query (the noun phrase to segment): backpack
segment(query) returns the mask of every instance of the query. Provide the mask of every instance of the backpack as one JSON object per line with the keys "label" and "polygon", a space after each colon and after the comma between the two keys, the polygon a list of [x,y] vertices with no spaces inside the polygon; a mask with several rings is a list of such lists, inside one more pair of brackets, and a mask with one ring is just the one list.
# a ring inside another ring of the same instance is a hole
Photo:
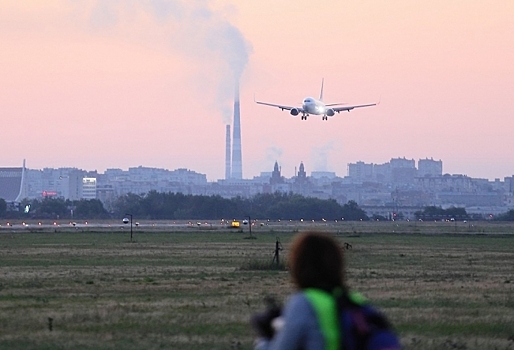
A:
{"label": "backpack", "polygon": [[396,350],[401,349],[400,343],[385,316],[368,304],[363,296],[357,293],[345,293],[341,290],[331,293],[318,289],[305,289],[304,294],[314,308],[322,332],[326,342],[326,349],[357,350]]}
{"label": "backpack", "polygon": [[394,350],[401,349],[401,345],[397,337],[385,316],[375,308],[367,304],[353,301],[351,295],[343,299],[342,311],[340,311],[340,331],[342,335],[342,344],[341,348],[345,350]]}

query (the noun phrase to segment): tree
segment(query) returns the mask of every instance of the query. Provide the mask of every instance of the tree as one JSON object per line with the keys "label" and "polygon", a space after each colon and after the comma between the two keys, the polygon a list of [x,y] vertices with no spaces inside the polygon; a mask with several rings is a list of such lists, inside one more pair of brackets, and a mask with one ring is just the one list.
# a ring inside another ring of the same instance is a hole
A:
{"label": "tree", "polygon": [[466,208],[451,207],[445,210],[440,207],[432,206],[426,206],[423,211],[418,211],[414,214],[417,219],[428,220],[434,220],[457,219],[466,219],[469,217],[465,209]]}
{"label": "tree", "polygon": [[5,218],[7,211],[7,204],[5,200],[6,199],[0,198],[0,218]]}
{"label": "tree", "polygon": [[74,213],[74,217],[81,219],[104,219],[109,218],[109,214],[105,209],[101,201],[97,199],[93,199],[89,200],[81,199],[83,200],[76,201],[75,200],[73,204],[75,208]]}
{"label": "tree", "polygon": [[41,202],[37,203],[38,201],[36,200],[33,202],[39,204],[35,206],[35,215],[42,218],[52,218],[50,219],[67,218],[71,216],[68,210],[66,201],[62,198],[57,198],[45,197]]}
{"label": "tree", "polygon": [[343,210],[342,217],[346,220],[354,221],[359,220],[369,220],[369,219],[364,210],[361,209],[355,201],[351,200],[348,203],[343,206]]}
{"label": "tree", "polygon": [[502,221],[514,221],[514,209],[512,209],[507,212],[499,215],[495,218],[495,220]]}

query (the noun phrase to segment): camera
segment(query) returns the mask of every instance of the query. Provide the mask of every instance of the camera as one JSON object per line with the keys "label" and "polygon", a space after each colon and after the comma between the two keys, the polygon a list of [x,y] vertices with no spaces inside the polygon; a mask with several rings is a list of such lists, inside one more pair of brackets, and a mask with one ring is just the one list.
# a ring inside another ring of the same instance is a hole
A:
{"label": "camera", "polygon": [[256,331],[260,337],[263,337],[267,339],[271,339],[274,335],[280,322],[276,322],[279,320],[282,313],[281,306],[276,301],[273,297],[266,297],[264,301],[265,301],[266,305],[266,310],[263,312],[254,314],[251,318],[250,322],[252,326]]}

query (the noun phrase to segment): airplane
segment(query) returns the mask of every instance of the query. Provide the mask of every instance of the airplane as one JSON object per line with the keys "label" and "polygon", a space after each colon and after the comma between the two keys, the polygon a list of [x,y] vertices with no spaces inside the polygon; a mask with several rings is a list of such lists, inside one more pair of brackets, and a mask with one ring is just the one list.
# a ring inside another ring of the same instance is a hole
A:
{"label": "airplane", "polygon": [[281,105],[258,101],[254,97],[254,101],[258,104],[280,108],[282,110],[289,110],[291,115],[296,116],[301,113],[301,120],[307,120],[308,115],[321,115],[323,120],[328,120],[328,117],[334,116],[336,112],[339,113],[343,111],[350,111],[355,108],[368,107],[378,105],[378,103],[374,103],[358,105],[346,105],[343,103],[337,103],[325,104],[323,101],[323,91],[324,79],[322,79],[320,98],[316,99],[312,97],[307,97],[304,99],[301,107],[297,107]]}

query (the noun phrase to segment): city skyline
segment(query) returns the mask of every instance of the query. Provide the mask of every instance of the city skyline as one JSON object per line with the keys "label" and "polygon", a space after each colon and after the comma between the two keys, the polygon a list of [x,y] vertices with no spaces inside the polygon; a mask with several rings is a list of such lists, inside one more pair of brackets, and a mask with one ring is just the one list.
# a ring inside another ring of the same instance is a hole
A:
{"label": "city skyline", "polygon": [[102,173],[74,168],[45,168],[40,170],[17,168],[1,168],[2,198],[11,203],[19,203],[21,199],[62,198],[66,200],[98,199],[105,205],[111,205],[120,197],[128,194],[177,193],[192,195],[250,198],[259,194],[280,193],[320,199],[332,199],[343,205],[350,201],[365,206],[375,214],[383,215],[401,207],[403,215],[411,219],[416,211],[425,206],[464,207],[481,217],[500,214],[513,207],[514,176],[493,180],[474,178],[460,174],[443,174],[443,161],[426,158],[418,160],[402,158],[392,158],[389,163],[377,164],[360,162],[348,164],[348,174],[342,177],[333,172],[317,171],[309,171],[302,161],[298,167],[297,176],[289,177],[284,175],[278,162],[274,163],[273,171],[266,171],[255,177],[246,179],[234,178],[230,180],[221,179],[215,182],[209,182],[206,175],[187,169],[172,170],[139,166],[127,170],[111,168]]}
{"label": "city skyline", "polygon": [[[332,174],[340,178],[350,177],[350,167],[363,166],[388,166],[404,168],[405,167],[420,170],[421,163],[437,164],[440,169],[436,172],[442,175],[463,176],[475,179],[481,179],[490,181],[494,181],[498,180],[502,181],[506,178],[512,178],[514,175],[506,175],[492,179],[475,177],[461,172],[453,173],[446,172],[444,169],[444,161],[430,157],[415,159],[409,159],[405,157],[392,157],[386,162],[381,163],[367,162],[360,160],[346,164],[346,169],[344,174],[334,171],[330,171],[313,168],[310,168],[310,164],[302,161],[295,165],[293,169],[283,169],[279,161],[275,161],[274,166],[268,169],[262,169],[256,174],[251,174],[245,177],[239,178],[228,178],[234,180],[251,180],[264,175],[268,175],[272,173],[274,168],[278,165],[280,171],[284,178],[291,179],[297,176],[302,166],[306,174],[317,177],[322,176],[323,173]],[[77,170],[92,174],[93,173],[104,174],[110,171],[115,171],[120,170],[124,172],[134,169],[143,169],[163,171],[185,171],[194,173],[204,176],[208,182],[214,182],[228,180],[226,175],[217,179],[210,179],[209,174],[200,172],[195,169],[186,167],[170,168],[155,166],[149,166],[141,164],[137,165],[130,165],[126,168],[116,167],[106,167],[105,169],[91,168],[82,168],[72,165],[60,167],[55,167],[45,166],[41,168],[34,168],[26,165],[26,160],[23,160],[23,168],[36,171],[51,170]],[[0,168],[10,168],[2,166]],[[291,171],[291,175],[287,174]],[[425,175],[417,175],[422,177]]]}
{"label": "city skyline", "polygon": [[[102,2],[91,0],[50,0],[43,3],[6,0],[0,6],[0,34],[4,54],[0,58],[0,101],[3,129],[0,140],[2,166],[18,166],[26,158],[28,168],[75,167],[86,169],[128,168],[139,165],[170,169],[187,168],[207,175],[209,181],[225,178],[225,131],[232,118],[234,76],[240,77],[241,135],[244,178],[250,178],[280,162],[285,177],[291,177],[302,160],[312,170],[346,174],[347,165],[358,161],[379,164],[393,158],[424,159],[428,157],[444,160],[444,173],[463,174],[476,178],[497,179],[514,175],[514,162],[510,161],[514,140],[509,134],[514,125],[514,107],[509,103],[514,87],[514,24],[511,20],[514,2],[448,2],[440,0],[429,3],[358,1],[313,3],[305,1],[262,2],[228,1],[130,1]],[[254,95],[267,101],[297,104],[307,95],[318,96],[321,79],[325,78],[325,100],[353,103],[380,102],[380,106],[338,114],[326,122],[312,116],[305,122],[279,111],[254,104]]]}

